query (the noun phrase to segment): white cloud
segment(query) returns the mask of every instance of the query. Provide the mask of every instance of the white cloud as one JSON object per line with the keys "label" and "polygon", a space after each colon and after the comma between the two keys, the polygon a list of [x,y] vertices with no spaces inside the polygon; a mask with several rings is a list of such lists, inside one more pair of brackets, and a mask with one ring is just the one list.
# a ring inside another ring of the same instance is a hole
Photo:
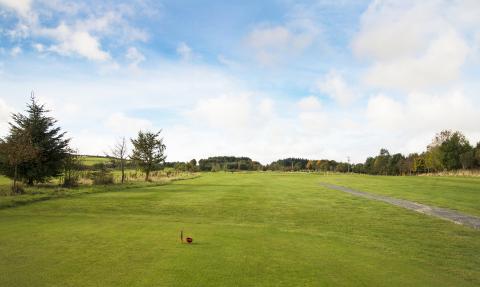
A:
{"label": "white cloud", "polygon": [[424,150],[436,133],[446,129],[458,130],[466,134],[473,144],[480,140],[480,134],[477,123],[480,122],[480,115],[475,107],[478,107],[478,101],[466,95],[460,91],[453,91],[437,95],[421,93],[410,93],[404,98],[395,99],[384,95],[377,95],[370,98],[366,112],[368,121],[365,125],[366,129],[379,136],[377,143],[373,141],[369,144],[378,148],[385,147],[392,151],[405,153],[420,152]]}
{"label": "white cloud", "polygon": [[22,51],[21,47],[17,46],[13,47],[10,51],[10,55],[13,57],[15,57],[22,53]]}
{"label": "white cloud", "polygon": [[326,74],[322,79],[318,80],[316,84],[319,91],[327,95],[338,103],[344,106],[352,103],[356,98],[355,93],[350,89],[341,75],[341,74],[333,70]]}
{"label": "white cloud", "polygon": [[304,111],[315,111],[320,110],[322,106],[320,101],[319,101],[317,97],[313,96],[309,96],[301,99],[298,103],[299,108]]}
{"label": "white cloud", "polygon": [[36,43],[31,46],[37,51],[40,52],[40,53],[45,51],[45,49],[44,45],[39,43]]}
{"label": "white cloud", "polygon": [[280,62],[286,57],[296,56],[311,46],[319,33],[319,29],[310,21],[306,19],[300,21],[297,20],[288,22],[284,25],[266,25],[266,24],[255,27],[249,34],[246,39],[246,44],[254,51],[257,61],[262,65],[267,66],[274,65]]}
{"label": "white cloud", "polygon": [[140,130],[147,131],[152,131],[154,127],[150,121],[143,119],[132,117],[127,116],[122,113],[118,112],[109,116],[105,122],[105,126],[110,129],[114,132],[120,133],[124,133],[129,135],[134,134]]}
{"label": "white cloud", "polygon": [[251,119],[252,107],[248,94],[242,94],[240,95],[222,95],[218,97],[205,99],[198,101],[196,105],[188,114],[194,121],[206,121],[211,127],[229,129],[243,129],[247,127]]}
{"label": "white cloud", "polygon": [[404,58],[397,59],[386,62],[379,62],[373,65],[366,75],[366,81],[370,84],[375,86],[388,88],[393,87],[410,90],[426,88],[439,84],[447,84],[460,78],[460,70],[464,63],[467,57],[469,48],[463,40],[454,31],[450,31],[431,42],[431,46],[426,50],[424,54],[418,57]]}
{"label": "white cloud", "polygon": [[[473,50],[473,35],[480,31],[480,21],[476,17],[480,12],[480,6],[477,1],[416,1],[412,0],[402,1],[383,0],[373,2],[362,16],[360,30],[353,40],[352,45],[353,50],[357,56],[366,58],[372,61],[372,66],[367,72],[365,79],[369,85],[385,88],[394,88],[409,91],[429,88],[434,86],[450,84],[458,79],[462,69]],[[467,7],[469,12],[465,13]]]}
{"label": "white cloud", "polygon": [[182,60],[187,61],[192,60],[193,56],[193,52],[191,48],[184,42],[180,42],[182,43],[179,43],[176,50],[177,54],[181,57]]}
{"label": "white cloud", "polygon": [[30,10],[31,6],[31,0],[0,0],[0,5],[2,5],[14,10],[22,16],[26,16]]}
{"label": "white cloud", "polygon": [[125,56],[125,57],[130,63],[130,67],[135,68],[139,67],[138,66],[141,62],[145,61],[146,58],[145,57],[141,52],[139,52],[137,48],[133,47],[129,47]]}
{"label": "white cloud", "polygon": [[[25,12],[19,13],[18,23],[12,28],[5,30],[5,34],[14,40],[24,40],[28,39],[36,43],[33,47],[39,52],[51,52],[66,56],[79,56],[90,60],[104,62],[111,59],[111,54],[102,47],[102,42],[113,42],[116,46],[130,44],[137,41],[148,41],[148,33],[131,25],[129,19],[141,11],[132,4],[112,4],[95,6],[95,10],[87,4],[67,1],[48,0],[37,2],[32,8],[30,1],[19,0],[15,1],[1,0],[3,4]],[[45,25],[40,19],[49,19],[49,25]],[[24,17],[28,11],[28,17]]]}
{"label": "white cloud", "polygon": [[99,40],[93,36],[88,31],[82,30],[75,30],[63,23],[53,29],[45,28],[40,30],[39,34],[53,39],[58,43],[48,47],[48,50],[63,55],[72,55],[76,54],[91,60],[104,61],[111,59],[109,53],[102,50]]}
{"label": "white cloud", "polygon": [[373,125],[379,127],[388,129],[393,128],[397,128],[404,122],[405,116],[404,106],[399,102],[394,99],[381,94],[369,99],[366,114],[367,117]]}
{"label": "white cloud", "polygon": [[372,97],[369,101],[367,111],[367,116],[369,120],[374,126],[383,128],[387,130],[394,130],[414,133],[425,132],[433,133],[445,129],[452,129],[461,130],[467,132],[473,132],[478,128],[476,123],[480,122],[480,115],[474,106],[478,103],[458,90],[440,95],[435,95],[420,93],[409,93],[404,101],[398,100],[382,95]]}

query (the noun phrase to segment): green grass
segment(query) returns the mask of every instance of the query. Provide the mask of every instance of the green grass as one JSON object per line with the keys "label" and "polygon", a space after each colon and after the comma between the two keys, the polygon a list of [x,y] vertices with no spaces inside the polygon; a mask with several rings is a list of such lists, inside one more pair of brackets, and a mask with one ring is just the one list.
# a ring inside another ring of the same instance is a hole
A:
{"label": "green grass", "polygon": [[426,204],[453,209],[470,214],[480,216],[480,177],[456,177],[400,176],[379,176],[357,175],[346,175],[338,174],[323,177],[322,181],[357,189],[363,191],[390,196],[398,198],[410,200]]}
{"label": "green grass", "polygon": [[0,175],[0,185],[2,186],[9,185],[10,183],[10,179],[7,178],[7,177]]}
{"label": "green grass", "polygon": [[[217,173],[166,185],[91,194],[52,200],[0,210],[0,286],[480,286],[480,232],[458,225],[382,203],[352,196],[320,187],[318,182],[326,179],[318,175],[305,174],[250,173],[233,174]],[[180,244],[178,237],[181,228],[194,239],[194,245]]]}
{"label": "green grass", "polygon": [[92,166],[96,164],[103,163],[109,163],[110,161],[110,159],[106,157],[94,156],[80,156],[80,161],[83,165],[88,166]]}

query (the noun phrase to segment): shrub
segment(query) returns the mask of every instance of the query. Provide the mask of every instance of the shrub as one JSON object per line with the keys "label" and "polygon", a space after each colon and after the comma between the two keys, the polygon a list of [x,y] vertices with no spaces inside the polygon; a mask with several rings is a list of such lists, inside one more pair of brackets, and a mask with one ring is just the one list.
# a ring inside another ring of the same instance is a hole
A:
{"label": "shrub", "polygon": [[11,187],[11,194],[15,195],[16,194],[23,194],[25,191],[23,185],[21,183],[17,182],[15,186],[13,184]]}
{"label": "shrub", "polygon": [[79,180],[79,175],[77,174],[73,175],[67,177],[64,177],[63,182],[63,187],[74,187],[78,186]]}
{"label": "shrub", "polygon": [[90,176],[92,180],[94,185],[104,185],[113,184],[114,182],[114,177],[112,173],[104,166],[101,166],[103,167],[99,170],[91,173]]}

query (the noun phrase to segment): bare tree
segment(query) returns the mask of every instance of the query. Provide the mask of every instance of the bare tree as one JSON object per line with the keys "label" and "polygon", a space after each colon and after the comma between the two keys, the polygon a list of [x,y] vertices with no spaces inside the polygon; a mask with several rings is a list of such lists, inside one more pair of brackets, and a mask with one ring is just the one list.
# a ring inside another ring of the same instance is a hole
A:
{"label": "bare tree", "polygon": [[120,167],[121,171],[121,183],[123,184],[125,180],[125,169],[127,157],[128,150],[127,146],[127,142],[124,136],[122,138],[118,140],[111,150],[111,154],[108,156],[113,158],[114,160],[119,162]]}

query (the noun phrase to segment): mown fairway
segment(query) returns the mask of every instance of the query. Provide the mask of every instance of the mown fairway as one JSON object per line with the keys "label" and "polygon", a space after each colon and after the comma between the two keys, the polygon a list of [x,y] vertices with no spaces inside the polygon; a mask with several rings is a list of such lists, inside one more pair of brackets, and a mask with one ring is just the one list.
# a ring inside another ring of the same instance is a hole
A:
{"label": "mown fairway", "polygon": [[[41,202],[0,210],[0,286],[339,286],[480,286],[480,231],[471,229],[396,207],[323,188],[317,183],[330,181],[370,191],[376,190],[411,199],[416,196],[441,204],[478,214],[480,198],[480,183],[466,184],[463,179],[437,180],[433,185],[430,178],[403,179],[350,176],[332,177],[310,174],[287,174],[265,173],[230,174],[205,174],[195,179],[175,182],[169,185],[83,195]],[[182,228],[195,239],[193,245],[179,244],[179,232]],[[417,194],[404,186],[408,183],[421,191]],[[432,195],[440,190],[443,197]]]}

